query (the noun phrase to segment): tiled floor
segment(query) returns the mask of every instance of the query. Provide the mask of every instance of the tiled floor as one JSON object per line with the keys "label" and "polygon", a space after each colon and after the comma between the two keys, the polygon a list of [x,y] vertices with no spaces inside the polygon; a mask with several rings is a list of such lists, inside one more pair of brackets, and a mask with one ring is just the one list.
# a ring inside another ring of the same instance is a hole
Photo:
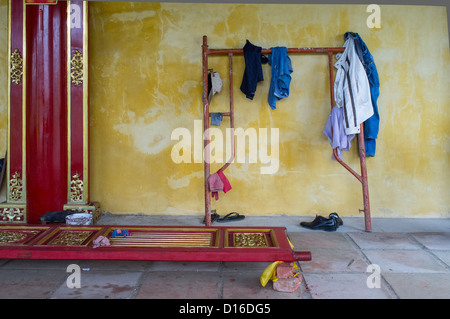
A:
{"label": "tiled floor", "polygon": [[[309,231],[299,226],[299,221],[311,219],[311,217],[299,217],[279,216],[277,217],[249,217],[242,221],[230,223],[225,226],[283,226],[287,228],[289,237],[296,250],[309,250],[312,254],[312,261],[299,263],[303,279],[300,288],[293,293],[283,293],[273,290],[271,281],[263,288],[259,277],[269,263],[174,262],[154,261],[94,261],[20,260],[0,260],[0,298],[10,298],[65,299],[70,298],[93,299],[226,299],[311,299],[374,298],[378,299],[407,298],[450,299],[450,219],[372,219],[373,232],[364,232],[362,218],[344,218],[344,225],[335,232]],[[106,215],[100,220],[101,224],[201,225],[201,217],[121,216]],[[68,268],[71,263],[80,267],[80,288],[71,288],[75,283]]]}

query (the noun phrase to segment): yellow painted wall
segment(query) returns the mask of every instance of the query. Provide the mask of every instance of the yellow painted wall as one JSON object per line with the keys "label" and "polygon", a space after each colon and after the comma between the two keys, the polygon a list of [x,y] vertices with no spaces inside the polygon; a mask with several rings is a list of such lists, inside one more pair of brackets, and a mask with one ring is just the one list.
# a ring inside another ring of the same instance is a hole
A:
{"label": "yellow painted wall", "polygon": [[[345,31],[358,32],[367,44],[375,60],[379,72],[381,85],[378,103],[381,119],[376,156],[367,160],[372,217],[450,217],[450,115],[450,60],[446,8],[418,6],[381,6],[381,29],[369,29],[366,23],[368,17],[367,6],[331,5],[272,5],[99,2],[89,3],[89,52],[91,199],[100,202],[103,211],[114,213],[201,215],[204,210],[203,163],[173,163],[170,152],[177,141],[170,140],[172,131],[180,126],[194,132],[194,121],[202,119],[202,81],[201,52],[202,36],[207,35],[210,48],[242,48],[246,39],[262,47],[282,46],[293,47],[343,46]],[[259,84],[253,101],[248,100],[239,90],[245,64],[242,56],[234,57],[235,126],[245,128],[279,128],[280,165],[276,174],[260,174],[261,163],[250,164],[235,163],[225,172],[233,188],[228,194],[220,194],[219,201],[212,200],[212,206],[220,215],[233,211],[248,215],[304,215],[325,214],[336,211],[343,216],[359,216],[358,209],[363,208],[360,183],[342,167],[331,159],[331,148],[323,132],[330,109],[328,68],[326,55],[291,55],[293,70],[290,97],[277,103],[277,110],[271,110],[267,103],[271,72],[268,65],[263,66],[265,81]],[[211,107],[212,112],[226,111],[228,106],[227,57],[210,57],[210,66],[220,73],[224,82],[224,90],[214,97]],[[0,111],[6,108],[6,58],[1,48],[0,67],[2,85],[0,89]],[[344,154],[345,161],[359,172],[357,145],[354,139],[351,151]],[[4,23],[6,0],[0,0],[2,37],[6,39]],[[0,138],[6,134],[6,119],[0,114]],[[5,148],[5,142],[0,141],[0,151]],[[222,129],[230,122],[224,119]],[[220,166],[214,163],[212,173]]]}

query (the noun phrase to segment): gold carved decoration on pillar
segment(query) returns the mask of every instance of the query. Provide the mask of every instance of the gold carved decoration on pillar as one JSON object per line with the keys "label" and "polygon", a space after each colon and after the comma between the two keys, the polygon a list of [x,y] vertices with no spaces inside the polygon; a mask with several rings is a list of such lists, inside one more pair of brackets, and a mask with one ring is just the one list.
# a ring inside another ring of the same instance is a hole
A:
{"label": "gold carved decoration on pillar", "polygon": [[10,73],[11,81],[16,84],[18,84],[22,81],[23,71],[23,59],[19,50],[15,49],[10,58]]}
{"label": "gold carved decoration on pillar", "polygon": [[83,54],[81,53],[77,50],[75,50],[72,57],[71,62],[71,82],[76,86],[77,86],[83,83]]}
{"label": "gold carved decoration on pillar", "polygon": [[22,196],[22,181],[20,173],[16,171],[13,175],[12,179],[10,179],[9,186],[9,200],[12,201],[17,201],[21,200]]}
{"label": "gold carved decoration on pillar", "polygon": [[77,171],[72,177],[71,184],[71,194],[70,198],[72,202],[82,202],[83,200],[83,180],[80,179],[80,176]]}
{"label": "gold carved decoration on pillar", "polygon": [[10,208],[0,208],[0,221],[12,222],[16,221],[20,221],[23,219],[24,215],[24,209],[22,208],[8,207]]}

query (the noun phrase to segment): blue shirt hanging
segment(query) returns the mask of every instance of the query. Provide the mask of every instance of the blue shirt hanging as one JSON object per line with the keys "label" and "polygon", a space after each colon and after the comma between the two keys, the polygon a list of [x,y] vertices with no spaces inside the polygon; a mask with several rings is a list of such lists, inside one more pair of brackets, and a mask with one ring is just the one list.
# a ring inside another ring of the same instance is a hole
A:
{"label": "blue shirt hanging", "polygon": [[366,156],[375,156],[376,148],[376,141],[379,130],[379,125],[380,119],[377,102],[379,95],[379,90],[380,84],[377,69],[373,57],[363,40],[357,33],[348,32],[344,34],[345,39],[352,37],[355,41],[355,48],[359,58],[365,69],[368,79],[370,87],[372,104],[373,105],[374,113],[371,117],[364,122],[364,128],[365,150]]}
{"label": "blue shirt hanging", "polygon": [[271,108],[274,109],[276,108],[276,102],[280,100],[289,96],[289,88],[291,80],[291,76],[290,75],[293,71],[291,61],[287,53],[286,47],[271,47],[272,53],[268,56],[268,61],[271,66],[272,75],[268,98],[268,102]]}

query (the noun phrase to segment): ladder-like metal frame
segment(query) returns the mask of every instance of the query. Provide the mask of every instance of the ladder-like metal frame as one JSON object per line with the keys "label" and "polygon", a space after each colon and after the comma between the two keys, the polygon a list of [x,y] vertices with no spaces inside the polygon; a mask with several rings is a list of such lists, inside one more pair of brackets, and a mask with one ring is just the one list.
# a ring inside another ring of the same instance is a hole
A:
{"label": "ladder-like metal frame", "polygon": [[[232,59],[234,54],[243,54],[243,49],[209,49],[207,41],[207,36],[203,36],[202,54],[203,74],[203,96],[202,94],[203,106],[204,170],[205,208],[205,223],[207,227],[211,226],[211,197],[208,184],[208,179],[210,175],[210,154],[209,145],[210,141],[209,130],[209,119],[211,115],[209,110],[208,89],[208,57],[211,55],[228,55],[229,65],[229,79],[230,111],[222,114],[230,117],[230,126],[232,137],[232,154],[229,160],[224,164],[220,170],[224,170],[231,164],[234,159],[235,154],[234,141],[234,108],[233,85],[233,63]],[[359,174],[338,157],[336,149],[333,149],[334,156],[338,162],[354,176],[355,176],[362,185],[363,201],[364,207],[365,231],[371,231],[371,223],[367,171],[364,138],[363,122],[361,123],[358,138],[360,164],[361,174]],[[331,108],[335,105],[334,95],[333,54],[344,52],[345,48],[341,47],[319,47],[317,48],[287,48],[287,54],[327,54],[329,61],[330,90]],[[270,54],[272,49],[262,49],[262,54]]]}

